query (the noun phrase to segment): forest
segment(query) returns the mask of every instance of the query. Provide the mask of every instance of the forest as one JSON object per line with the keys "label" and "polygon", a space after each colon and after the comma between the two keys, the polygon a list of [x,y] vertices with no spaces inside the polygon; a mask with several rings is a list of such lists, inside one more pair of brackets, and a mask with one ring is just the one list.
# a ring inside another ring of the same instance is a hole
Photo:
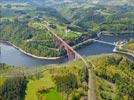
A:
{"label": "forest", "polygon": [[48,31],[48,30],[45,29],[44,21],[46,21],[50,23],[50,27],[53,28],[56,33],[67,42],[70,46],[74,46],[88,39],[96,37],[98,32],[103,31],[108,31],[112,33],[114,32],[119,33],[120,31],[129,32],[133,32],[134,30],[134,18],[132,17],[134,14],[134,8],[132,5],[128,4],[114,6],[106,5],[105,6],[97,4],[98,5],[92,4],[84,3],[85,1],[81,2],[76,4],[78,5],[73,7],[73,4],[69,4],[63,7],[64,3],[62,6],[62,4],[56,5],[52,7],[51,5],[45,7],[37,5],[35,7],[35,3],[31,4],[23,4],[14,5],[10,4],[10,6],[5,4],[6,5],[1,5],[0,14],[0,26],[1,24],[0,31],[0,38],[11,42],[25,51],[37,56],[50,57],[64,56],[63,50],[59,50],[56,46],[55,42]]}
{"label": "forest", "polygon": [[[82,44],[86,45],[86,40],[95,38],[99,38],[97,34],[104,31],[109,32],[107,35],[111,35],[111,33],[116,33],[114,35],[118,35],[122,36],[126,33],[130,33],[134,34],[134,4],[133,0],[68,0],[25,0],[7,0],[0,0],[0,41],[8,41],[30,54],[42,57],[61,57],[66,56],[66,50],[59,50],[59,49],[53,37],[47,29],[49,26],[54,32],[71,46],[77,49],[83,48],[83,45],[78,44]],[[7,65],[0,62],[0,100],[88,100],[88,91],[94,89],[95,91],[95,96],[96,100],[134,100],[134,62],[130,59],[123,55],[112,53],[109,54],[104,54],[85,57],[84,58],[88,65],[88,68],[80,59],[74,60],[70,62],[66,62],[62,64],[56,64],[44,66],[27,67]],[[134,51],[134,40],[126,41],[125,48]],[[93,85],[89,90],[90,81],[89,79],[91,74],[89,72],[90,69],[94,77],[93,79],[94,83]]]}
{"label": "forest", "polygon": [[[0,85],[0,97],[2,100],[6,100],[3,98],[11,98],[8,100],[19,100],[32,100],[30,99],[37,100],[43,100],[46,98],[49,100],[55,98],[55,100],[66,100],[67,98],[70,100],[80,100],[80,98],[87,98],[88,82],[88,69],[85,68],[85,66],[81,60],[78,60],[68,64],[58,65],[51,65],[42,67],[30,68],[17,68],[3,64],[0,65],[0,73],[1,79],[0,77],[0,82],[2,82]],[[95,76],[94,81],[95,79],[95,82],[96,98],[100,100],[132,100],[134,99],[134,86],[133,88],[134,80],[133,82],[134,74],[134,63],[126,58],[122,56],[115,54],[109,54],[105,55],[95,56],[85,58],[88,63],[92,62],[95,66],[91,68]],[[8,75],[12,76],[11,78],[5,77],[7,78],[1,77],[4,75]],[[22,72],[23,69],[23,74]]]}
{"label": "forest", "polygon": [[110,56],[102,56],[89,59],[90,60],[95,64],[96,68],[94,68],[94,71],[96,75],[96,86],[97,86],[96,90],[97,94],[97,98],[100,100],[110,100],[108,99],[115,100],[133,100],[134,98],[134,86],[133,88],[134,80],[133,82],[134,76],[134,63],[127,59],[123,57],[115,55],[114,56],[108,55]]}

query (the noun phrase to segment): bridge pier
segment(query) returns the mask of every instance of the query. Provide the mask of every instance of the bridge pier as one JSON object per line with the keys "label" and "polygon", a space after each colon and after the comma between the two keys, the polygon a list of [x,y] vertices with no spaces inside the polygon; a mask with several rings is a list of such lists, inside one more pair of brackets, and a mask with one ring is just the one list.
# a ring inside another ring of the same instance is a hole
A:
{"label": "bridge pier", "polygon": [[65,44],[59,41],[58,43],[58,47],[61,51],[62,49],[66,50],[68,59],[70,61],[76,58],[74,57],[76,56],[74,52],[65,46]]}
{"label": "bridge pier", "polygon": [[50,32],[53,39],[54,42],[55,40],[56,47],[58,47],[61,51],[63,49],[67,51],[68,60],[71,61],[74,59],[76,59],[76,55],[77,55],[75,51],[76,50],[74,50],[62,39],[53,31],[52,31],[51,27],[50,30],[47,26],[47,28]]}
{"label": "bridge pier", "polygon": [[67,49],[67,52],[68,60],[71,61],[74,59],[75,59],[75,53],[74,53],[69,49]]}

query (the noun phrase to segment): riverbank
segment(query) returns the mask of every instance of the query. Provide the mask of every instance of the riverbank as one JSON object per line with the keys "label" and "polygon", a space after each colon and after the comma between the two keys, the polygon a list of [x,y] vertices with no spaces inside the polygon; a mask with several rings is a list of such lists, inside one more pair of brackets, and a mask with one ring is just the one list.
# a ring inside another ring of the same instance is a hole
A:
{"label": "riverbank", "polygon": [[12,46],[21,52],[31,57],[44,60],[57,60],[62,58],[60,57],[43,57],[34,55],[23,50],[12,43],[8,41],[6,41],[0,40],[0,42],[5,43],[6,43]]}
{"label": "riverbank", "polygon": [[94,42],[94,39],[89,39],[87,40],[82,42],[78,44],[73,46],[72,48],[76,50],[81,49],[84,47],[89,45]]}
{"label": "riverbank", "polygon": [[[76,50],[78,50],[90,45],[91,44],[94,42],[94,39],[98,39],[102,36],[104,35],[107,36],[112,36],[110,37],[116,36],[120,36],[121,34],[120,35],[118,34],[119,35],[111,34],[111,32],[102,31],[98,33],[99,35],[100,36],[96,35],[98,36],[92,39],[88,39],[80,43],[73,46],[72,48]],[[48,60],[52,60],[61,59],[61,57],[45,57],[37,56],[33,54],[29,53],[25,51],[19,47],[18,47],[12,43],[8,41],[4,40],[0,40],[2,43],[2,41],[7,43],[14,47],[23,53],[34,58]],[[133,35],[134,37],[134,34],[128,34],[129,35]],[[124,33],[124,35],[128,35],[126,34],[128,33]]]}
{"label": "riverbank", "polygon": [[110,31],[112,32],[108,31],[101,31],[101,35],[99,36],[103,35],[112,36],[116,36],[125,35],[128,36],[126,35],[132,36],[130,35],[134,36],[134,31],[124,31],[118,32],[114,32]]}
{"label": "riverbank", "polygon": [[134,57],[134,53],[129,50],[125,48],[125,46],[127,42],[128,41],[123,41],[121,42],[117,42],[115,48],[114,47],[113,52],[127,55],[132,57],[133,59]]}
{"label": "riverbank", "polygon": [[[113,37],[113,36],[120,36],[120,35],[125,35],[125,36],[128,36],[129,35],[129,36],[134,36],[134,31],[131,31],[131,32],[130,31],[123,31],[123,32],[109,32],[109,31],[101,31],[101,32],[97,33],[97,37],[91,39],[88,39],[80,43],[73,46],[73,49],[77,50],[87,46],[91,44],[94,42],[94,40],[99,39],[101,36],[110,36],[110,37]],[[129,33],[130,32],[130,33]]]}
{"label": "riverbank", "polygon": [[124,55],[128,57],[129,59],[130,57],[130,60],[134,61],[134,54],[132,54],[128,52],[126,52],[119,50],[115,47],[113,50],[113,53],[116,53]]}

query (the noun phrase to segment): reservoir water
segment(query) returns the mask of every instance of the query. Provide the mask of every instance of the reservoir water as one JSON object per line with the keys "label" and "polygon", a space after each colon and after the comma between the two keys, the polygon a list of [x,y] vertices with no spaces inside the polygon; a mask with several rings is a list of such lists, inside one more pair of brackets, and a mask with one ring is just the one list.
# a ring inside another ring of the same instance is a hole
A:
{"label": "reservoir water", "polygon": [[[31,57],[26,55],[15,48],[5,43],[0,43],[1,51],[0,59],[0,63],[5,63],[10,65],[19,66],[24,66],[28,67],[35,66],[39,66],[51,64],[59,64],[64,62],[62,58],[62,61],[61,59],[57,60],[43,60]],[[86,47],[76,51],[82,55],[82,56],[86,56],[95,55],[106,53],[112,53],[112,52],[114,48],[114,46],[105,44],[103,43],[95,42],[87,46]],[[134,39],[134,35],[132,36],[127,36],[123,35],[125,36],[101,36],[100,40],[108,42],[113,43],[117,41],[123,40],[127,40],[131,38]]]}
{"label": "reservoir water", "polygon": [[[114,48],[114,46],[113,45],[103,44],[105,43],[94,42],[94,43],[90,45],[85,47],[85,48],[78,50],[77,52],[84,56],[96,55],[99,54],[108,53],[112,53]],[[132,39],[134,39],[134,35],[133,34],[129,35],[125,34],[127,35],[115,36],[102,35],[99,40],[107,42],[112,43],[114,44],[115,42],[120,41]]]}
{"label": "reservoir water", "polygon": [[25,54],[21,52],[15,48],[11,46],[6,43],[0,43],[1,51],[0,59],[0,63],[5,63],[10,65],[19,66],[28,66],[26,67],[35,66],[45,65],[52,64],[56,64],[61,63],[61,60],[46,60],[38,59],[28,56]]}

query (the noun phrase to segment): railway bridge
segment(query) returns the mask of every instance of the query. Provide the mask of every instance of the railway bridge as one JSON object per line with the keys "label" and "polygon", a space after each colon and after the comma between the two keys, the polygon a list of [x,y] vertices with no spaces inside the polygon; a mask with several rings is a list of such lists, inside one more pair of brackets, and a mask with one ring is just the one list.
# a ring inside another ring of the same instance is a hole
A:
{"label": "railway bridge", "polygon": [[[48,26],[45,27],[47,28],[47,29],[51,34],[59,50],[60,48],[60,50],[65,49],[66,50],[68,58],[69,61],[73,61],[71,60],[79,58],[83,59],[84,62],[86,63],[83,58],[79,53],[78,53],[70,46],[60,37],[58,36],[56,32],[54,32],[54,30]],[[116,44],[114,43],[104,41],[95,39],[89,39],[95,42],[99,42],[100,43],[109,45],[114,46],[116,46]],[[48,25],[48,23],[46,24]],[[101,32],[100,33],[101,35]]]}
{"label": "railway bridge", "polygon": [[91,66],[93,66],[91,62],[91,65],[88,64],[82,56],[78,53],[70,46],[61,38],[56,34],[57,33],[53,31],[53,29],[47,26],[46,27],[47,29],[51,34],[56,43],[56,45],[57,45],[59,49],[65,49],[67,52],[68,60],[71,61],[74,59],[81,59],[85,66],[85,70],[88,70],[88,77],[89,75],[88,84],[88,100],[95,100],[96,96],[95,95],[95,89],[94,82],[94,78],[92,74],[92,71],[90,70]]}
{"label": "railway bridge", "polygon": [[[57,33],[53,31],[53,29],[47,26],[46,29],[47,27],[47,29],[51,34],[57,46],[60,50],[63,49],[65,49],[67,53],[68,59],[70,61],[72,61],[73,59],[82,58],[83,60],[85,59],[83,59],[80,54],[79,54],[70,46],[61,38],[57,35]],[[84,62],[85,62],[86,61],[84,61]]]}

